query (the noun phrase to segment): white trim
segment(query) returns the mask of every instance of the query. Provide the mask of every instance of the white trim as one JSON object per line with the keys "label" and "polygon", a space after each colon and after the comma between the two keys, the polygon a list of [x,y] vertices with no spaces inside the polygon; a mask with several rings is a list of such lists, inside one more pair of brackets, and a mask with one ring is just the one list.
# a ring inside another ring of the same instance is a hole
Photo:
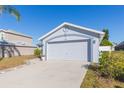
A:
{"label": "white trim", "polygon": [[49,32],[38,39],[39,40],[41,40],[45,38],[55,32],[59,29],[65,26],[71,26],[79,29],[86,30],[90,32],[91,32],[102,35],[103,36],[104,36],[104,32],[99,31],[92,29],[81,26],[76,25],[66,22],[63,23]]}
{"label": "white trim", "polygon": [[64,23],[60,25],[49,32],[38,39],[39,40],[41,40],[54,32],[64,26]]}

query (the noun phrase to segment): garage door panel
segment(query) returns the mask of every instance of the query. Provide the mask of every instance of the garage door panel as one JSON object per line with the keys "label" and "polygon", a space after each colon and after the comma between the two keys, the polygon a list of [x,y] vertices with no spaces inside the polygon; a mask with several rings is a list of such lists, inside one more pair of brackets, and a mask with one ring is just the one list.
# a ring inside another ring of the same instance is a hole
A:
{"label": "garage door panel", "polygon": [[58,42],[54,43],[56,42],[52,43],[48,43],[47,46],[47,59],[50,60],[80,60],[85,61],[89,60],[87,58],[88,53],[87,55],[88,51],[87,53],[88,49],[87,50],[88,46],[88,42],[86,41],[75,41],[77,42],[73,41],[75,42]]}

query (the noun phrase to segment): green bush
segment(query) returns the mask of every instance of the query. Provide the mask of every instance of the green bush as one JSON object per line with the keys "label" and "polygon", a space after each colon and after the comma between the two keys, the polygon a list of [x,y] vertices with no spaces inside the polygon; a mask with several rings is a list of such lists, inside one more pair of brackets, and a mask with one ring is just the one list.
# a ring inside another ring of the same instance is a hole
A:
{"label": "green bush", "polygon": [[99,66],[99,70],[101,74],[101,75],[106,76],[111,76],[111,74],[109,66],[110,61],[109,57],[109,53],[108,52],[104,52],[99,60],[100,62]]}
{"label": "green bush", "polygon": [[42,56],[41,55],[41,49],[37,48],[34,50],[34,55],[38,57]]}
{"label": "green bush", "polygon": [[124,79],[124,52],[111,52],[113,53],[109,52],[105,52],[101,54],[103,55],[102,56],[99,61],[100,61],[99,67],[99,71],[101,75],[106,76],[120,80]]}
{"label": "green bush", "polygon": [[103,39],[100,45],[103,46],[112,46],[112,43],[108,40],[104,39],[104,41]]}

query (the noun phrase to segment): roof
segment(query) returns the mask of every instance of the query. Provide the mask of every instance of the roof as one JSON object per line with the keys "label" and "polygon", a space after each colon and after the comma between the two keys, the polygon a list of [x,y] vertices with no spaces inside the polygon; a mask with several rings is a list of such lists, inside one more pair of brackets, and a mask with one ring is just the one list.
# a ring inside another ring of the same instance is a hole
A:
{"label": "roof", "polygon": [[104,32],[99,31],[92,29],[81,26],[70,23],[66,22],[63,23],[49,32],[38,39],[38,40],[42,40],[56,31],[61,28],[65,26],[68,26],[73,27],[79,29],[84,30],[98,34],[103,35],[104,37]]}
{"label": "roof", "polygon": [[122,42],[115,46],[115,50],[124,50],[124,41],[122,41]]}
{"label": "roof", "polygon": [[30,38],[33,38],[31,36],[20,33],[13,30],[8,30],[10,29],[4,30],[6,29],[0,29],[0,31],[7,33],[15,34],[18,35]]}
{"label": "roof", "polygon": [[124,46],[124,41],[123,41],[116,46],[120,47],[118,46]]}

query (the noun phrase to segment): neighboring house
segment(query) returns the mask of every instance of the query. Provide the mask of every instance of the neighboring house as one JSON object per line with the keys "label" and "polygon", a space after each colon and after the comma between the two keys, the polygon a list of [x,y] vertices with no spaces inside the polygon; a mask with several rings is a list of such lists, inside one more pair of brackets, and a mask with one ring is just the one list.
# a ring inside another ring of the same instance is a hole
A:
{"label": "neighboring house", "polygon": [[43,56],[43,60],[76,60],[74,61],[78,60],[86,62],[98,62],[99,54],[99,45],[104,35],[104,33],[102,32],[87,28],[80,26],[65,22],[65,23],[62,24],[54,29],[38,39],[42,42]]}
{"label": "neighboring house", "polygon": [[115,46],[115,50],[124,50],[124,41]]}
{"label": "neighboring house", "polygon": [[5,30],[1,29],[0,32],[0,48],[1,46],[0,51],[0,56],[2,56],[2,52],[4,49],[4,56],[13,56],[28,55],[32,55],[34,51],[34,50],[36,47],[32,45],[32,37],[19,33],[11,30]]}

